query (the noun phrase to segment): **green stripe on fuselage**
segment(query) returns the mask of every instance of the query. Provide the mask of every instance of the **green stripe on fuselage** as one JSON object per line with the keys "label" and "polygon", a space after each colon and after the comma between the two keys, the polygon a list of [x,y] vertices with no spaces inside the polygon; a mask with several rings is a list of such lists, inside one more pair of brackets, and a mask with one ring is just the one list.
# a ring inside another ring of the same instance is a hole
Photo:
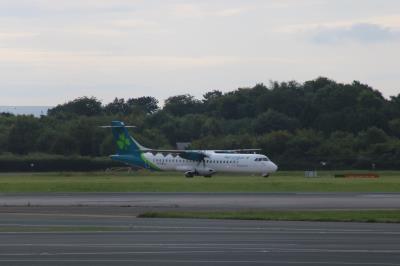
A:
{"label": "green stripe on fuselage", "polygon": [[159,167],[146,158],[143,152],[141,152],[140,155],[140,157],[143,161],[145,165],[149,166],[151,170],[158,171],[162,171]]}

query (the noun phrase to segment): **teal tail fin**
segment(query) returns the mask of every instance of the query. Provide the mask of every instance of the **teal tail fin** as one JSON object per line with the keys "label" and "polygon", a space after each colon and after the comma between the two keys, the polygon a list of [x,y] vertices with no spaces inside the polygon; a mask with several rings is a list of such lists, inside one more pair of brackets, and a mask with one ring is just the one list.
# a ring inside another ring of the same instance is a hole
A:
{"label": "teal tail fin", "polygon": [[124,123],[120,121],[112,121],[111,124],[112,131],[114,138],[115,143],[117,147],[117,154],[123,155],[126,154],[132,154],[140,152],[146,149],[146,148],[142,146],[132,137],[130,135]]}

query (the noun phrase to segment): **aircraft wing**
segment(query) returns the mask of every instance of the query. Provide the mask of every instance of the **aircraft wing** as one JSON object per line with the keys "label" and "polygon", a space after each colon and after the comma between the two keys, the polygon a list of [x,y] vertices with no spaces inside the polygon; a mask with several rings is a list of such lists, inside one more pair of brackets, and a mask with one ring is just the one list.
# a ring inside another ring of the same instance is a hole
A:
{"label": "aircraft wing", "polygon": [[[204,154],[204,152],[200,150],[173,150],[155,149],[145,149],[142,151],[150,152],[169,153],[195,153]],[[209,151],[220,152],[234,152],[238,153],[243,152],[254,152],[263,150],[258,148],[256,149],[240,149],[222,150],[211,150]]]}
{"label": "aircraft wing", "polygon": [[219,152],[230,152],[234,153],[247,152],[254,152],[263,150],[258,148],[256,149],[241,149],[225,150],[214,150],[212,151]]}

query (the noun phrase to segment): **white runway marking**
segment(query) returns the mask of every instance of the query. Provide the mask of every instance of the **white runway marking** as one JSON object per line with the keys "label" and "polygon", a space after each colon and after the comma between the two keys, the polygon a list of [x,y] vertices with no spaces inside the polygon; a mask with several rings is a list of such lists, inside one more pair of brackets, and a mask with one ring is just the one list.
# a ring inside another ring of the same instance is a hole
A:
{"label": "white runway marking", "polygon": [[[66,255],[109,255],[150,254],[177,254],[200,253],[227,253],[240,250],[242,248],[230,249],[224,249],[218,250],[195,250],[187,251],[189,250],[167,251],[113,251],[91,252],[47,252],[43,255],[49,256]],[[266,249],[258,248],[243,248],[244,253],[249,251],[255,253],[263,252],[286,253],[332,253],[373,253],[396,254],[400,254],[400,250],[377,250],[367,249],[363,250],[357,249],[345,249],[341,250],[337,249],[307,249],[303,248],[295,249],[284,249],[270,248]],[[42,253],[0,253],[0,256],[21,256],[42,255]]]}
{"label": "white runway marking", "polygon": [[[35,224],[13,223],[0,223],[0,226],[17,226],[29,228],[30,227],[93,227],[116,228],[124,228],[135,229],[137,230],[127,230],[125,231],[134,233],[141,232],[161,232],[168,233],[172,232],[176,233],[178,231],[167,231],[169,230],[184,230],[177,233],[211,232],[230,232],[232,231],[246,233],[252,232],[257,233],[263,232],[268,233],[281,233],[294,232],[298,233],[307,232],[307,233],[311,232],[328,234],[335,233],[346,233],[356,234],[360,233],[375,234],[400,234],[400,231],[386,231],[362,229],[331,229],[327,228],[321,229],[308,228],[264,227],[224,227],[216,225],[212,227],[208,226],[165,226],[125,225],[82,224],[78,225],[74,224]],[[154,229],[156,230],[139,230],[138,229]],[[0,232],[0,234],[7,233],[9,232]],[[158,229],[165,229],[166,231],[162,231]],[[187,229],[198,229],[196,230],[185,230]],[[115,231],[118,232],[126,232],[124,231]],[[20,232],[23,233],[30,233],[28,232]],[[51,231],[46,233],[52,233]]]}
{"label": "white runway marking", "polygon": [[[172,234],[179,235],[195,233],[196,234],[200,233],[203,234],[228,234],[232,233],[237,234],[259,234],[261,233],[275,235],[286,234],[291,232],[293,233],[306,235],[310,233],[306,231],[293,231],[288,230],[284,231],[268,231],[266,230],[261,232],[257,231],[247,230],[196,230],[174,231],[150,230],[137,230],[139,231],[131,230],[106,230],[108,231],[97,230],[80,232],[71,230],[72,231],[65,231],[63,230],[59,231],[46,232],[0,232],[0,234],[42,234],[73,234],[77,233],[86,234],[105,234],[118,233],[141,234]],[[317,231],[314,233],[330,235],[335,235],[339,233],[346,234],[358,234],[361,232],[344,232],[322,231]],[[368,234],[381,235],[400,235],[400,232],[390,231],[382,232],[379,231],[375,232],[368,232]],[[103,227],[102,225],[97,227]]]}
{"label": "white runway marking", "polygon": [[56,263],[67,262],[91,262],[95,263],[110,262],[110,266],[112,263],[121,262],[144,263],[159,263],[163,264],[168,263],[198,263],[211,264],[209,263],[219,264],[223,263],[228,264],[258,264],[269,265],[290,264],[297,265],[301,264],[308,265],[369,265],[392,266],[399,266],[400,263],[393,263],[375,262],[371,263],[365,262],[360,263],[356,262],[330,261],[303,261],[265,260],[170,260],[166,259],[160,260],[151,260],[129,259],[117,259],[113,260],[101,259],[81,259],[83,260],[75,259],[48,259],[50,260],[42,259],[23,259],[1,260],[0,258],[0,262],[52,262]]}

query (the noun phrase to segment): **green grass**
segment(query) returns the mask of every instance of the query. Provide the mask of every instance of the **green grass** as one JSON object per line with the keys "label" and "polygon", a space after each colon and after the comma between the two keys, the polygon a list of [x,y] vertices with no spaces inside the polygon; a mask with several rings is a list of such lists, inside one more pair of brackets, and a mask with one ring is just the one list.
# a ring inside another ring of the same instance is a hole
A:
{"label": "green grass", "polygon": [[186,178],[182,174],[165,172],[153,173],[145,171],[140,171],[133,173],[107,173],[103,172],[83,173],[12,173],[0,174],[0,192],[126,192],[400,192],[400,172],[390,171],[378,172],[382,176],[377,179],[355,179],[333,178],[333,174],[342,172],[319,172],[319,178],[304,178],[304,173],[295,171],[279,172],[268,178],[264,178],[260,176],[218,175],[211,178],[198,177]]}
{"label": "green grass", "polygon": [[141,214],[137,217],[144,218],[183,218],[218,219],[258,220],[292,221],[302,221],[347,222],[373,222],[396,223],[400,223],[400,210],[381,210],[372,211],[366,211],[238,211],[216,212],[150,212]]}

